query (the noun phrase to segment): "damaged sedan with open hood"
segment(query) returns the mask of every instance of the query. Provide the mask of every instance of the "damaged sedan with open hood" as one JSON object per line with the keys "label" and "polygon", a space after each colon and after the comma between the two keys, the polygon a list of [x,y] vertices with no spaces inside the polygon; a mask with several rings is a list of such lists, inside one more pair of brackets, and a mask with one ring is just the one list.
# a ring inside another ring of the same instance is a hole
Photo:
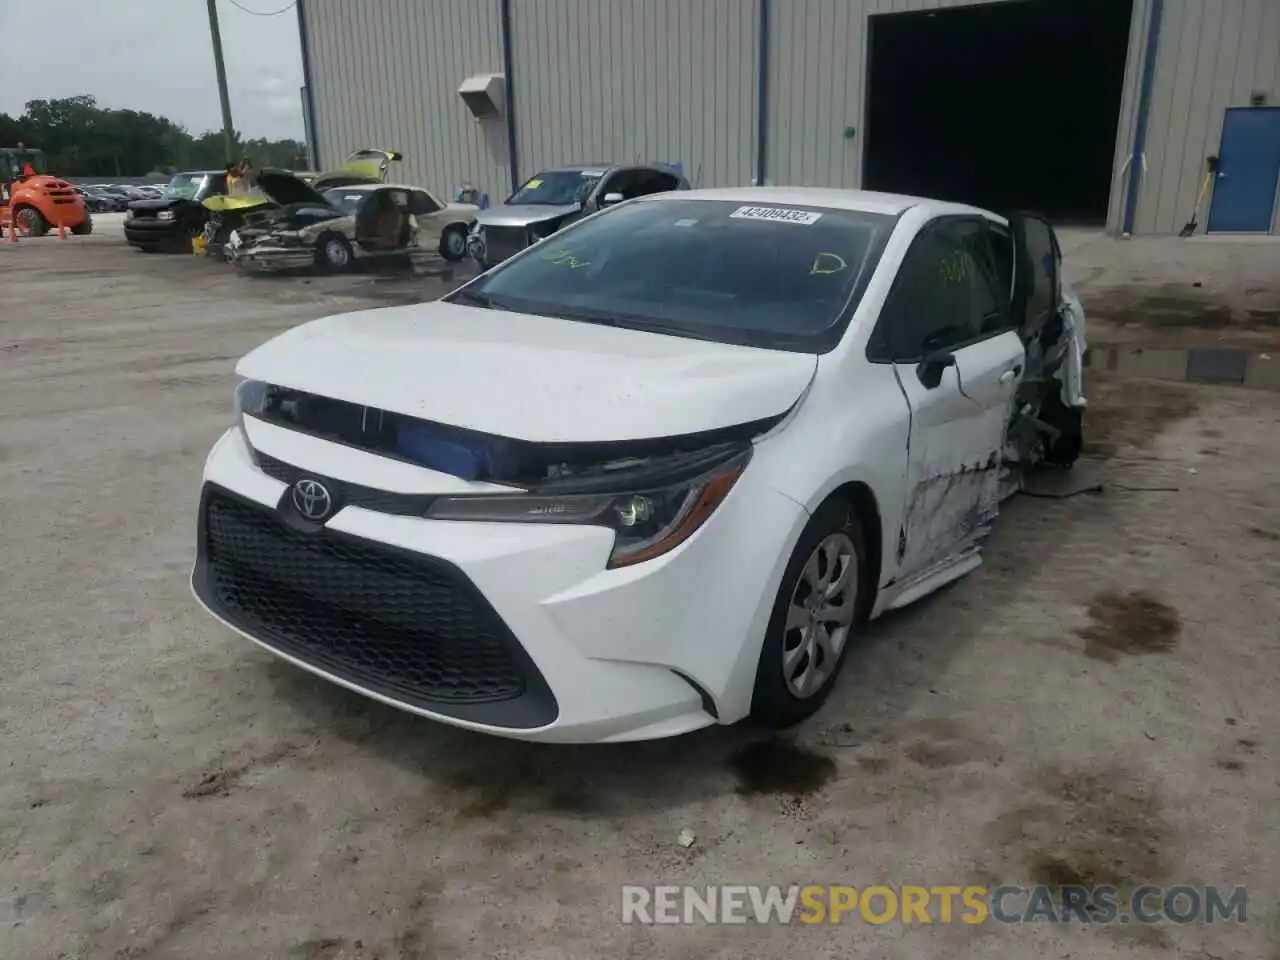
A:
{"label": "damaged sedan with open hood", "polygon": [[250,272],[283,272],[313,267],[332,272],[348,271],[364,260],[407,260],[416,269],[440,258],[456,262],[465,258],[467,237],[479,208],[472,204],[443,202],[423,188],[396,184],[357,183],[318,192],[300,178],[282,170],[266,170],[257,177],[256,188],[278,205],[248,218],[244,225],[232,230],[223,249],[226,260]]}
{"label": "damaged sedan with open hood", "polygon": [[1040,462],[1069,467],[1081,450],[1084,313],[1062,282],[1060,246],[1046,220],[897,195],[819,189],[747,188],[665,193],[625,202],[560,231],[436,302],[332,316],[286,331],[239,362],[235,420],[210,453],[204,472],[192,584],[197,599],[225,625],[300,668],[412,713],[478,731],[538,741],[601,742],[665,737],[749,717],[784,728],[814,713],[829,694],[863,623],[973,571],[1002,502]]}

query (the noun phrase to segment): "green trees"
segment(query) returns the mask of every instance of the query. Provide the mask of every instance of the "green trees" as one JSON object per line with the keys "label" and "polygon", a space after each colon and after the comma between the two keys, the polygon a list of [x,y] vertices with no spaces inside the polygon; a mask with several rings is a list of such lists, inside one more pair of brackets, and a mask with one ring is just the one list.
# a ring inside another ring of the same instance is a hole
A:
{"label": "green trees", "polygon": [[[0,146],[12,146],[19,142],[44,150],[52,172],[67,176],[140,176],[155,172],[217,167],[225,163],[222,131],[210,131],[194,138],[179,124],[143,111],[101,108],[90,95],[27,101],[24,112],[16,118],[0,112]],[[289,169],[307,168],[305,145],[295,140],[243,139],[236,133],[237,158],[248,155],[256,166],[274,166]]]}

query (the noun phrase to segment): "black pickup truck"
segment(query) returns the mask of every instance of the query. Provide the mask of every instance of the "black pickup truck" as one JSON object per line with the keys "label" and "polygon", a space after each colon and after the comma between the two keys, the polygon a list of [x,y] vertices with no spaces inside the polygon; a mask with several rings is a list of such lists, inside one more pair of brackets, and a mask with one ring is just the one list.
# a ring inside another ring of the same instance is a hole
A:
{"label": "black pickup truck", "polygon": [[147,252],[163,251],[190,252],[192,239],[202,232],[209,212],[202,204],[207,197],[227,193],[226,170],[206,171],[184,171],[175,174],[165,189],[164,198],[151,200],[136,200],[129,203],[124,226],[125,237],[128,243]]}

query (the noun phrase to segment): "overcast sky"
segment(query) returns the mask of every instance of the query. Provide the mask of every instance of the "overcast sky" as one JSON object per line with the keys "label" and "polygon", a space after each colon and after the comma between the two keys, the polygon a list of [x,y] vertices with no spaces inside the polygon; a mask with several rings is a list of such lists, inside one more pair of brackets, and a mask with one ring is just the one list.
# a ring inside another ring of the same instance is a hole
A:
{"label": "overcast sky", "polygon": [[[6,40],[0,59],[0,111],[18,116],[28,100],[89,94],[102,106],[151,112],[185,125],[193,135],[222,126],[205,0],[0,0],[0,36]],[[296,12],[292,7],[278,16],[253,16],[227,0],[217,2],[234,125],[245,137],[303,137],[300,89],[303,81]],[[241,7],[265,13],[282,9],[290,0],[237,0]]]}

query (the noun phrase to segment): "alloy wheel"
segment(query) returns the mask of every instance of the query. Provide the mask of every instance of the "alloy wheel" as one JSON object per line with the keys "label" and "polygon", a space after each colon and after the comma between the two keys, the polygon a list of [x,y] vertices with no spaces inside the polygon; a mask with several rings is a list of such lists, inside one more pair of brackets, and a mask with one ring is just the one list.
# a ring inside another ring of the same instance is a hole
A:
{"label": "alloy wheel", "polygon": [[802,568],[791,597],[785,622],[781,665],[788,690],[798,699],[806,699],[818,693],[836,668],[854,620],[858,585],[858,565],[855,547],[850,537],[842,532],[836,532],[819,542]]}

